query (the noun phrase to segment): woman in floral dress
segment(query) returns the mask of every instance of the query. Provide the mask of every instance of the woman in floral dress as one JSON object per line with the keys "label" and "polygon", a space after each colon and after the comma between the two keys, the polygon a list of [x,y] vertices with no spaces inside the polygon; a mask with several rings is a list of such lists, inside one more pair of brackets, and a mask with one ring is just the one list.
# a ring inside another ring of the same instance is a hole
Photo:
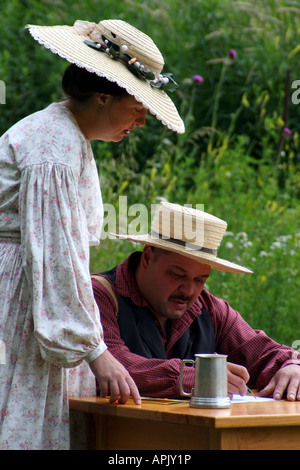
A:
{"label": "woman in floral dress", "polygon": [[[102,396],[110,395],[110,401],[125,403],[131,394],[136,404],[140,402],[139,394],[133,381],[123,366],[110,355],[104,342],[98,307],[94,300],[89,271],[89,246],[99,243],[103,217],[103,207],[98,175],[90,143],[93,139],[117,142],[130,134],[136,126],[144,126],[148,109],[169,128],[177,132],[183,132],[184,127],[173,103],[160,87],[166,81],[154,71],[155,80],[139,76],[132,72],[121,56],[113,56],[108,48],[126,46],[126,53],[132,55],[130,44],[138,45],[144,54],[142,59],[147,62],[147,56],[153,52],[159,57],[159,51],[149,37],[122,21],[109,20],[98,23],[78,22],[72,27],[47,27],[29,26],[30,32],[35,39],[73,64],[66,70],[62,85],[67,95],[66,100],[26,117],[7,131],[0,139],[0,340],[2,354],[0,364],[0,449],[69,449],[69,424],[68,395],[95,395],[95,376],[99,383]],[[97,45],[100,38],[104,43],[104,51]],[[139,51],[135,48],[134,64]]]}

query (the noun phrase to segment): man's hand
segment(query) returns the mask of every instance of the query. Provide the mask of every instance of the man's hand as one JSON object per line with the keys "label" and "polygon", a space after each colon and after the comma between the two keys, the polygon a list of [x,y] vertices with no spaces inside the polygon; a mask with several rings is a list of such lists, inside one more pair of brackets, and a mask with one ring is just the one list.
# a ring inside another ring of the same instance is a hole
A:
{"label": "man's hand", "polygon": [[273,396],[273,398],[278,400],[282,398],[286,392],[286,397],[288,401],[300,400],[300,366],[295,364],[291,364],[280,368],[264,389],[260,391],[259,396]]}
{"label": "man's hand", "polygon": [[247,388],[246,384],[250,378],[249,374],[246,368],[237,364],[232,363],[228,362],[227,365],[228,394],[231,399],[233,394],[244,395],[247,393]]}
{"label": "man's hand", "polygon": [[100,388],[100,396],[103,397],[110,395],[110,403],[114,403],[117,399],[119,403],[125,404],[128,401],[130,394],[137,405],[141,403],[139,392],[135,383],[127,371],[120,362],[116,360],[108,350],[107,350],[89,364],[96,377]]}

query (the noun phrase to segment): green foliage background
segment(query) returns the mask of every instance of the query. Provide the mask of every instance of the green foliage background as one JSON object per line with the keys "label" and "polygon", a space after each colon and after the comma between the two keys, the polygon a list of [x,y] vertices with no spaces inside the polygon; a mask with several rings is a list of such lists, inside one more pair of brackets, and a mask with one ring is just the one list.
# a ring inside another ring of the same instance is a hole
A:
{"label": "green foliage background", "polygon": [[[300,3],[295,1],[263,0],[243,2],[228,0],[164,0],[85,1],[67,0],[2,0],[0,7],[0,79],[6,83],[6,105],[0,106],[0,135],[21,118],[61,98],[60,78],[67,63],[34,42],[24,28],[26,24],[73,24],[76,19],[84,19],[97,22],[106,18],[118,18],[126,20],[150,35],[163,53],[166,63],[165,70],[173,73],[181,88],[171,96],[186,124],[186,133],[182,135],[173,134],[150,115],[145,128],[137,130],[121,144],[93,142],[93,148],[99,171],[104,201],[118,208],[119,196],[127,197],[127,207],[138,202],[150,206],[162,198],[183,204],[204,204],[204,209],[228,222],[228,229],[218,255],[252,268],[254,275],[225,274],[214,272],[207,287],[216,295],[227,299],[253,327],[263,329],[278,341],[290,345],[300,338],[299,306],[300,227],[299,107],[292,102],[292,82],[300,78],[299,61]],[[100,271],[111,267],[119,262],[135,248],[130,242],[120,242],[104,239],[100,247],[91,250],[91,271]],[[200,85],[191,78],[197,74],[205,79]],[[234,49],[238,55],[235,61],[229,57],[229,49]],[[283,130],[287,126],[292,134],[284,138]]]}

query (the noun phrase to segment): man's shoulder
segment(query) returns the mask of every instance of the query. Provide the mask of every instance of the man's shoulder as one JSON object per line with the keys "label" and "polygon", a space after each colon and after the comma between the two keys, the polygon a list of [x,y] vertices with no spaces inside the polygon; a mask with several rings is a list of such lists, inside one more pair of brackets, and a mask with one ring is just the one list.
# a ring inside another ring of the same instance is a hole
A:
{"label": "man's shoulder", "polygon": [[202,306],[206,307],[211,304],[212,304],[214,300],[216,297],[212,294],[206,289],[203,289],[199,297],[198,296],[198,301],[200,302]]}
{"label": "man's shoulder", "polygon": [[94,289],[96,289],[100,291],[110,291],[111,289],[115,289],[115,285],[116,268],[113,268],[112,270],[100,273],[92,273],[91,276],[92,284]]}
{"label": "man's shoulder", "polygon": [[222,309],[222,311],[228,307],[228,303],[223,299],[217,297],[211,293],[206,289],[203,289],[198,299],[198,300],[202,306],[203,307],[209,312],[207,313],[219,313]]}

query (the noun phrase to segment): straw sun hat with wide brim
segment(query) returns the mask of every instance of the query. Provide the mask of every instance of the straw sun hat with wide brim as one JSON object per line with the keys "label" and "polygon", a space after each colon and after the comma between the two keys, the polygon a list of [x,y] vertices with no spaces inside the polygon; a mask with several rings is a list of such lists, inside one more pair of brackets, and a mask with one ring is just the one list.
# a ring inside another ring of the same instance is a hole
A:
{"label": "straw sun hat with wide brim", "polygon": [[121,20],[109,20],[102,20],[98,24],[86,21],[77,20],[73,26],[48,26],[26,25],[35,40],[69,62],[116,83],[139,101],[166,126],[173,131],[184,134],[185,127],[172,100],[163,90],[175,84],[169,74],[163,74],[164,60],[159,50],[150,37],[129,24]]}
{"label": "straw sun hat with wide brim", "polygon": [[161,202],[158,207],[153,219],[151,227],[151,233],[142,235],[136,235],[110,234],[114,237],[157,247],[192,259],[202,264],[207,264],[217,271],[236,273],[253,273],[249,269],[223,259],[217,257],[217,250],[221,242],[227,227],[227,223],[216,217],[201,210],[166,202]]}

